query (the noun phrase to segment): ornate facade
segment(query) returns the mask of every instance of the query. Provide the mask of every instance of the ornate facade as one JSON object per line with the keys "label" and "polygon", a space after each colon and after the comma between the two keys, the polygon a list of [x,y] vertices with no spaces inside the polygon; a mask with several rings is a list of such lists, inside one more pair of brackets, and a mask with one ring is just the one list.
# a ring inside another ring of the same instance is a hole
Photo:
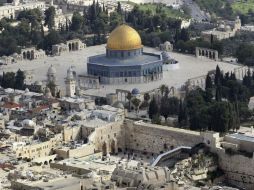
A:
{"label": "ornate facade", "polygon": [[123,24],[116,28],[109,36],[106,48],[106,54],[99,55],[93,56],[88,58],[87,67],[88,75],[93,76],[97,76],[101,84],[126,84],[139,83],[153,81],[161,79],[163,77],[162,60],[161,56],[151,53],[147,53],[143,52],[143,46],[139,34],[132,28],[127,25]]}

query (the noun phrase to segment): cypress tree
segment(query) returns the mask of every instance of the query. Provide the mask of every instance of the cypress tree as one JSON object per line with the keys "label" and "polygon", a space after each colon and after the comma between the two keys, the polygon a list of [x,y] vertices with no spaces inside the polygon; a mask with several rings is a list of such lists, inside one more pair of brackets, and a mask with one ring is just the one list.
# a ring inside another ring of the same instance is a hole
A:
{"label": "cypress tree", "polygon": [[157,113],[158,115],[159,110],[158,105],[156,101],[155,97],[153,97],[149,105],[148,114],[150,119],[152,119]]}
{"label": "cypress tree", "polygon": [[215,80],[215,85],[217,86],[221,84],[221,71],[218,65],[216,67]]}
{"label": "cypress tree", "polygon": [[209,74],[207,74],[206,78],[206,82],[205,80],[206,84],[205,88],[206,90],[209,89],[213,88],[213,85],[212,80]]}
{"label": "cypress tree", "polygon": [[217,102],[220,102],[222,97],[221,94],[221,86],[220,85],[216,87],[216,97],[215,97]]}

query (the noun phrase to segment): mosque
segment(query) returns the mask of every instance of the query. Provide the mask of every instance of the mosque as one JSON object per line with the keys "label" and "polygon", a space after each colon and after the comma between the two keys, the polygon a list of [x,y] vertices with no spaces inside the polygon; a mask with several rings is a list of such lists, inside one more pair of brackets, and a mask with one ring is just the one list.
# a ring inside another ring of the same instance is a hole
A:
{"label": "mosque", "polygon": [[110,35],[107,42],[106,49],[106,54],[103,54],[89,57],[87,63],[87,71],[89,76],[93,76],[98,77],[100,84],[123,84],[146,83],[152,81],[158,80],[162,79],[163,75],[163,61],[161,55],[151,53],[147,53],[143,51],[143,47],[140,36],[136,30],[126,24],[122,24],[113,30]]}

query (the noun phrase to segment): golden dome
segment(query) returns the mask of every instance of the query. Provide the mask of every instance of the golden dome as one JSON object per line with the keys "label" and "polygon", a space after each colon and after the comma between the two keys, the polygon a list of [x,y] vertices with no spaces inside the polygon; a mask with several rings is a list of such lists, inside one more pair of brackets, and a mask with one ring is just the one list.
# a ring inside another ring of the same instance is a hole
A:
{"label": "golden dome", "polygon": [[108,39],[107,44],[107,49],[114,50],[129,50],[138,49],[142,47],[141,39],[137,31],[131,27],[125,24],[123,24],[114,29],[111,33]]}

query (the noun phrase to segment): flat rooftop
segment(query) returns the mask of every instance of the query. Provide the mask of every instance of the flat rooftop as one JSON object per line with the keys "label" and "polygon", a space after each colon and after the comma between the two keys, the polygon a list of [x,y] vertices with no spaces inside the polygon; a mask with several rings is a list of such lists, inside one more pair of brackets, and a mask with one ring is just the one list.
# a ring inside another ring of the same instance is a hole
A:
{"label": "flat rooftop", "polygon": [[254,142],[254,136],[250,136],[243,134],[236,133],[234,134],[228,135],[228,136],[239,140],[251,142]]}

